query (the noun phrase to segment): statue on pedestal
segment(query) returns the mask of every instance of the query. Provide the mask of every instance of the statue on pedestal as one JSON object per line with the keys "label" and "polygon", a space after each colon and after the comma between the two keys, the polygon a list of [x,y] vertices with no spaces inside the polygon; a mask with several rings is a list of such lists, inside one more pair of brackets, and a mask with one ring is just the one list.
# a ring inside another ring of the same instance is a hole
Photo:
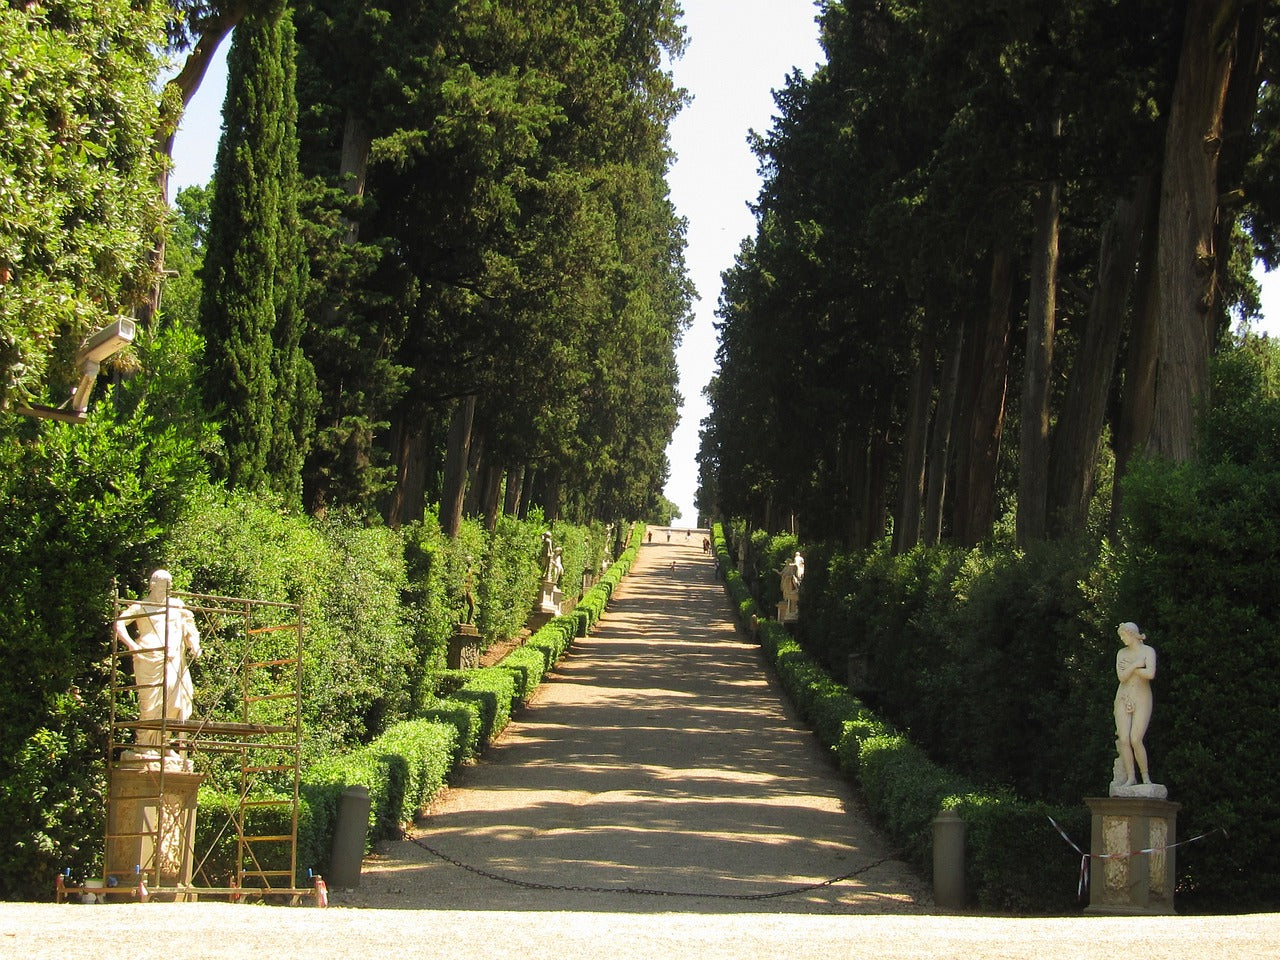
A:
{"label": "statue on pedestal", "polygon": [[[133,652],[134,676],[138,686],[139,720],[156,720],[162,718],[183,721],[190,717],[193,709],[193,689],[186,658],[188,652],[193,659],[201,654],[200,639],[193,614],[180,599],[169,596],[173,577],[165,570],[157,570],[150,576],[148,596],[128,606],[115,621],[114,631],[121,644]],[[142,748],[126,759],[156,761],[160,759],[161,733],[157,730],[139,730],[136,743]],[[165,764],[182,762],[175,752],[168,750],[165,755]],[[136,638],[129,633],[129,624],[135,627]]]}
{"label": "statue on pedestal", "polygon": [[1114,700],[1117,752],[1114,775],[1109,791],[1111,796],[1138,796],[1162,799],[1167,798],[1167,790],[1163,785],[1151,783],[1144,739],[1152,714],[1153,701],[1151,683],[1156,674],[1156,651],[1145,643],[1146,638],[1135,623],[1126,622],[1119,625],[1117,632],[1123,646],[1116,656],[1117,691]]}
{"label": "statue on pedestal", "polygon": [[800,586],[804,577],[804,559],[798,551],[791,560],[780,570],[782,601],[779,605],[779,622],[786,623],[797,619]]}
{"label": "statue on pedestal", "polygon": [[560,615],[561,591],[558,585],[563,573],[562,549],[554,546],[551,532],[544,532],[542,539],[541,555],[543,571],[543,578],[539,611],[555,616]]}

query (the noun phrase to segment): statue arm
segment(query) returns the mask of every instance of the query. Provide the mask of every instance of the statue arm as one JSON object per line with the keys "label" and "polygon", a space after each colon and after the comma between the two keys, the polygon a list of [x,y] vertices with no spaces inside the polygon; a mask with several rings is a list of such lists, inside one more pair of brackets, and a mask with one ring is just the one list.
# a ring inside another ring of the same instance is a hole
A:
{"label": "statue arm", "polygon": [[1145,657],[1141,659],[1137,665],[1135,671],[1137,675],[1149,681],[1155,678],[1156,670],[1156,654],[1153,648],[1147,648]]}
{"label": "statue arm", "polygon": [[190,610],[183,608],[181,615],[181,619],[183,626],[183,637],[188,650],[193,658],[201,657],[202,651],[200,641],[200,635],[195,623],[194,615]]}
{"label": "statue arm", "polygon": [[128,632],[127,625],[135,621],[143,612],[137,604],[132,604],[114,622],[113,629],[121,644],[131,651],[139,650],[140,645]]}

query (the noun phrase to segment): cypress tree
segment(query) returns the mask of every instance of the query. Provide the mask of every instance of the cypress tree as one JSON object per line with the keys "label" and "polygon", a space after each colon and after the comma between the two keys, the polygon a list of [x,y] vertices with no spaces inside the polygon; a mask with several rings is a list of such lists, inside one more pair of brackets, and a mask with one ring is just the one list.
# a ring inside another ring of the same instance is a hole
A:
{"label": "cypress tree", "polygon": [[283,3],[273,3],[242,21],[235,31],[228,59],[228,90],[223,112],[224,129],[217,156],[201,315],[206,341],[205,401],[221,422],[225,450],[222,471],[231,486],[275,489],[294,502],[300,501],[300,465],[314,412],[314,379],[299,346],[302,328],[301,301],[306,268],[298,228],[298,179],[292,22],[283,14]]}

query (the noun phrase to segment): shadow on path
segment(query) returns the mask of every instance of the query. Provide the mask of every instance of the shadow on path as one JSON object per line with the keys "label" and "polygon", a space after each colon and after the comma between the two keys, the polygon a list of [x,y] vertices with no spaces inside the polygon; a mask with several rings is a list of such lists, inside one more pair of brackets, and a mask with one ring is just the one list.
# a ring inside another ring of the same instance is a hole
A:
{"label": "shadow on path", "polygon": [[[656,531],[592,635],[579,640],[481,761],[465,770],[418,823],[414,836],[439,856],[408,840],[386,844],[366,862],[360,888],[333,894],[337,904],[386,908],[743,912],[918,912],[928,905],[924,885],[870,828],[837,768],[785,705],[755,646],[744,641],[733,626],[731,609],[697,534],[686,543],[678,531],[669,545]],[[851,874],[854,878],[782,897],[743,900]],[[619,890],[667,891],[683,895],[623,893]]]}

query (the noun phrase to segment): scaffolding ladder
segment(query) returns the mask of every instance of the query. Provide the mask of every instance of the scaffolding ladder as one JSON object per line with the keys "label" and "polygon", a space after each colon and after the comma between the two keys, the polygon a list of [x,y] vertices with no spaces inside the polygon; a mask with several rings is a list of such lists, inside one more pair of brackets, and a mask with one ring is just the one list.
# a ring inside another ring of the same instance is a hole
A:
{"label": "scaffolding ladder", "polygon": [[[297,886],[297,841],[301,772],[301,702],[303,621],[301,606],[173,591],[165,598],[161,640],[132,649],[120,641],[115,628],[135,602],[115,599],[109,666],[110,736],[106,758],[108,785],[103,888],[92,891],[101,896],[177,899],[224,896],[234,900],[283,896],[296,904],[304,895],[323,900],[323,883],[316,877],[311,887]],[[213,698],[198,698],[189,718],[172,718],[166,681],[141,682],[125,662],[139,654],[160,654],[167,675],[169,654],[182,638],[171,636],[169,612],[175,599],[210,631],[209,643],[236,647],[221,651],[220,662],[234,675]],[[206,850],[196,848],[194,827],[198,793],[206,767],[219,769],[224,784],[238,776],[238,794],[226,822]],[[160,716],[142,720],[137,699],[159,686]],[[224,838],[234,830],[234,864],[212,876],[205,866],[231,847]],[[59,877],[58,899],[83,887],[69,888]]]}

